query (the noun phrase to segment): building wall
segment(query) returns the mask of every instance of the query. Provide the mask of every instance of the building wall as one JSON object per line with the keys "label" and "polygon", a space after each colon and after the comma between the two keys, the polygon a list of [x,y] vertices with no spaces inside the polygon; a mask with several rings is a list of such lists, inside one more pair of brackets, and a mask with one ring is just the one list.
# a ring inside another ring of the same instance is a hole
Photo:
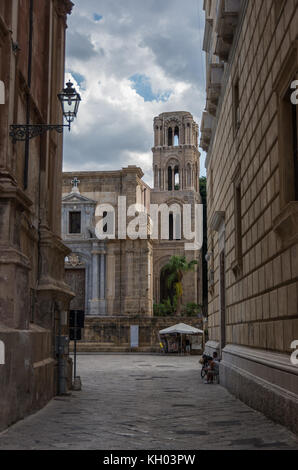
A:
{"label": "building wall", "polygon": [[[211,255],[209,265],[209,330],[211,349],[218,347],[222,350],[223,360],[221,371],[222,383],[246,402],[297,431],[298,368],[290,363],[291,343],[298,338],[298,315],[297,296],[298,290],[297,199],[294,193],[293,147],[286,148],[286,143],[290,141],[288,115],[289,100],[285,103],[285,93],[298,73],[297,33],[298,29],[298,4],[297,0],[281,2],[266,0],[262,2],[243,1],[235,2],[237,11],[232,45],[226,45],[229,56],[225,57],[222,37],[229,28],[228,21],[222,13],[219,28],[216,16],[223,2],[210,1],[205,2],[206,20],[205,49],[210,56],[220,56],[223,69],[218,99],[214,108],[208,110],[212,113],[209,126],[206,114],[202,129],[202,146],[207,150],[208,210],[208,250]],[[207,85],[207,110],[213,84],[212,79]],[[225,265],[220,269],[220,252]],[[225,286],[220,291],[224,272]],[[223,301],[225,295],[225,314]]]}
{"label": "building wall", "polygon": [[[119,171],[63,173],[63,237],[67,245],[72,251],[80,256],[82,263],[78,268],[83,266],[86,270],[86,306],[85,311],[88,316],[128,316],[135,315],[152,316],[153,312],[152,265],[152,244],[150,240],[132,240],[125,238],[120,240],[118,236],[119,218],[118,197],[126,196],[126,211],[129,206],[138,203],[142,203],[149,208],[150,200],[150,189],[141,179],[143,175],[142,170],[134,166],[130,166]],[[115,239],[103,241],[97,239],[95,232],[95,222],[94,215],[96,204],[108,204],[114,209]],[[77,235],[67,233],[68,206],[82,212],[82,233]],[[71,200],[72,182],[76,176],[79,180],[79,192],[81,199]],[[89,212],[87,225],[84,214],[87,207]],[[99,255],[101,258],[99,262],[94,258]],[[127,217],[127,225],[133,217]],[[66,268],[72,268],[71,264],[67,263]],[[96,203],[91,211],[92,201]]]}
{"label": "building wall", "polygon": [[[139,347],[134,349],[134,351],[141,352],[161,352],[160,343],[159,331],[174,325],[177,321],[177,317],[151,317],[133,316],[131,317],[123,317],[103,318],[97,317],[87,318],[82,335],[82,341],[77,343],[78,351],[101,352],[99,351],[122,352],[131,352],[130,326],[139,326]],[[178,320],[201,330],[202,328],[202,321],[197,318],[182,317]],[[200,344],[203,340],[203,335],[200,335],[196,342]],[[202,350],[194,348],[193,352],[198,354]]]}
{"label": "building wall", "polygon": [[57,93],[63,88],[64,72],[64,54],[66,15],[71,12],[72,4],[69,0],[13,0],[0,3],[0,78],[5,84],[5,104],[0,106],[0,338],[5,344],[5,364],[0,366],[0,392],[1,398],[0,425],[2,429],[42,406],[58,391],[58,372],[55,348],[55,338],[59,324],[65,316],[72,294],[64,281],[64,258],[68,251],[61,241],[61,212],[59,195],[61,190],[62,136],[54,133],[35,138],[28,143],[20,142],[14,144],[9,136],[10,124],[21,124],[60,123],[62,119]]}

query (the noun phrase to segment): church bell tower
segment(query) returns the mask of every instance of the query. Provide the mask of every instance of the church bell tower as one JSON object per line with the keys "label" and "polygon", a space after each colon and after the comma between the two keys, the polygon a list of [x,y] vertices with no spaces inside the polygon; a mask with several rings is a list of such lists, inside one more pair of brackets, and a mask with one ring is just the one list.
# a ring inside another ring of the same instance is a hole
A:
{"label": "church bell tower", "polygon": [[199,158],[200,154],[198,150],[198,126],[189,112],[169,112],[163,113],[154,119],[154,136],[153,159],[154,189],[158,191],[175,192],[175,196],[178,196],[177,191],[192,191],[199,192]]}
{"label": "church bell tower", "polygon": [[[199,162],[200,154],[198,150],[198,126],[189,112],[168,112],[161,114],[154,119],[154,133],[153,162],[154,188],[151,192],[151,203],[158,205],[166,204],[169,208],[169,240],[160,239],[153,242],[154,290],[154,300],[156,304],[166,301],[169,296],[165,274],[164,267],[173,255],[186,256],[187,260],[197,260],[197,265],[194,272],[186,274],[183,284],[183,305],[190,303],[202,304],[201,250],[185,251],[185,242],[183,230],[184,204],[192,205],[191,224],[194,228],[194,210],[195,204],[201,204],[201,198],[199,190],[199,175],[200,171]],[[174,206],[179,206],[181,215],[177,216],[173,211]]]}

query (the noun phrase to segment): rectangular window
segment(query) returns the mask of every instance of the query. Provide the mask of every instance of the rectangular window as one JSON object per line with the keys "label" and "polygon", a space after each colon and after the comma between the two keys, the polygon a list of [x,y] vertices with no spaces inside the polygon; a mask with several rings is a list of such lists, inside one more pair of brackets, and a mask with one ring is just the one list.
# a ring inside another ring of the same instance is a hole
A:
{"label": "rectangular window", "polygon": [[297,126],[298,120],[298,106],[295,102],[295,82],[298,78],[298,42],[296,39],[292,44],[278,75],[273,85],[277,98],[278,120],[278,133],[279,183],[280,211],[273,221],[274,225],[274,230],[277,234],[282,242],[283,249],[298,242],[297,218],[298,210],[298,152],[297,148],[298,136],[298,130]]}
{"label": "rectangular window", "polygon": [[292,104],[291,103],[292,119],[292,134],[293,152],[292,152],[294,171],[294,185],[295,201],[298,201],[298,125],[298,121],[297,117],[298,111],[298,105]]}
{"label": "rectangular window", "polygon": [[233,117],[234,129],[235,133],[237,133],[240,126],[240,100],[239,83],[239,79],[235,79],[237,80],[234,82],[233,91]]}
{"label": "rectangular window", "polygon": [[298,201],[298,169],[297,150],[298,134],[297,121],[298,105],[293,103],[292,96],[295,90],[292,87],[293,82],[298,79],[298,42],[296,41],[290,50],[282,67],[274,85],[278,100],[278,142],[279,164],[280,188],[280,207],[281,211],[291,203]]}
{"label": "rectangular window", "polygon": [[110,238],[115,236],[115,216],[113,212],[109,212],[105,211],[103,213],[103,233],[107,235],[106,236]]}
{"label": "rectangular window", "polygon": [[280,16],[284,6],[286,0],[274,0],[275,19],[276,23],[278,22]]}
{"label": "rectangular window", "polygon": [[298,201],[298,160],[297,144],[298,140],[297,117],[298,106],[293,104],[291,101],[291,95],[293,90],[289,87],[281,103],[282,122],[282,126],[281,130],[283,135],[281,138],[283,141],[281,144],[283,151],[280,155],[283,159],[283,170],[284,204],[294,201]]}
{"label": "rectangular window", "polygon": [[69,233],[72,234],[80,234],[81,232],[81,212],[70,212],[69,215]]}
{"label": "rectangular window", "polygon": [[235,228],[236,232],[235,239],[236,258],[237,260],[239,265],[241,265],[242,259],[242,223],[241,202],[241,186],[240,184],[235,186]]}
{"label": "rectangular window", "polygon": [[235,275],[237,278],[241,274],[242,270],[242,218],[241,201],[242,197],[241,186],[241,178],[240,165],[238,165],[235,173],[233,178],[234,190],[234,213],[235,235],[235,260],[232,267]]}

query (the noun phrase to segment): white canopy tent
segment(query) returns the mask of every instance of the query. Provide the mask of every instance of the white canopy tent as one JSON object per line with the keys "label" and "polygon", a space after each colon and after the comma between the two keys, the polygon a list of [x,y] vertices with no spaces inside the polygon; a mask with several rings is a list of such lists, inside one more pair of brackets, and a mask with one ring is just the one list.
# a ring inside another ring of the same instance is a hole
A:
{"label": "white canopy tent", "polygon": [[159,331],[159,336],[166,335],[175,335],[179,334],[180,336],[181,354],[182,352],[182,339],[183,335],[201,335],[205,336],[203,330],[198,329],[189,325],[182,323],[174,325],[173,326]]}
{"label": "white canopy tent", "polygon": [[203,330],[198,329],[194,327],[187,325],[183,323],[180,323],[168,328],[159,331],[160,336],[161,335],[168,334],[182,334],[191,335],[204,334]]}

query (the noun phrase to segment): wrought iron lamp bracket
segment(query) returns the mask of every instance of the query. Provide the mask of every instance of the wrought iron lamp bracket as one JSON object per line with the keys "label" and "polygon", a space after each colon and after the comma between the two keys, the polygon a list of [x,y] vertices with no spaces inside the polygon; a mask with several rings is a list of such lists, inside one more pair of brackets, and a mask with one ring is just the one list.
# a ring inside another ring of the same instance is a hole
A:
{"label": "wrought iron lamp bracket", "polygon": [[70,129],[70,123],[66,125],[62,124],[58,125],[37,124],[37,125],[25,125],[14,124],[10,126],[10,134],[9,134],[12,139],[13,143],[15,143],[18,141],[24,141],[29,140],[35,137],[43,135],[46,131],[54,130],[59,133],[63,133],[64,126]]}

